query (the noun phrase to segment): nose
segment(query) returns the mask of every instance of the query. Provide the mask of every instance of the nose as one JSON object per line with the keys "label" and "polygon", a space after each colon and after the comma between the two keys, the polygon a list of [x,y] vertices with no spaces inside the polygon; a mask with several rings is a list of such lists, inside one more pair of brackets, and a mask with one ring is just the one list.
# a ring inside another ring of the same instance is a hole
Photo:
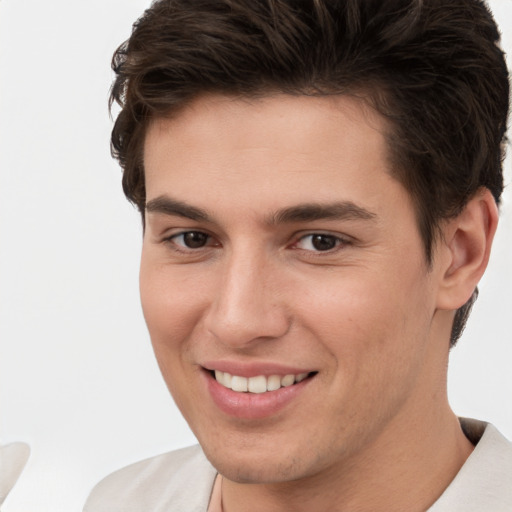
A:
{"label": "nose", "polygon": [[283,297],[278,277],[279,271],[263,256],[250,251],[242,251],[238,253],[233,253],[222,262],[222,269],[217,279],[218,286],[205,318],[205,325],[208,331],[221,343],[232,348],[241,349],[252,346],[259,341],[279,338],[285,334],[289,328],[290,320]]}

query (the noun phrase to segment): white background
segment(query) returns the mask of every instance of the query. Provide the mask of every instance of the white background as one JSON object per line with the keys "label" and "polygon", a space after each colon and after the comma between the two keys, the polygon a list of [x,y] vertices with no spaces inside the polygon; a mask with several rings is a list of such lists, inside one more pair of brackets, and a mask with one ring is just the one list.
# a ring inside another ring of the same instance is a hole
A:
{"label": "white background", "polygon": [[[139,304],[137,276],[141,236],[139,215],[124,199],[120,185],[121,172],[109,155],[110,120],[107,111],[107,96],[112,77],[109,65],[114,48],[129,35],[132,23],[150,3],[145,0],[50,0],[1,0],[0,11],[0,443],[24,440],[32,446],[32,458],[4,508],[5,512],[79,512],[92,485],[110,471],[138,459],[192,443],[194,439],[168,395],[152,355]],[[500,228],[490,268],[481,285],[481,294],[462,341],[452,355],[449,383],[452,405],[458,414],[490,420],[512,439],[512,337],[510,333],[512,308],[512,175],[510,159],[506,163],[506,181],[509,187],[505,194]],[[495,0],[490,3],[504,32],[504,48],[512,53],[512,0]]]}

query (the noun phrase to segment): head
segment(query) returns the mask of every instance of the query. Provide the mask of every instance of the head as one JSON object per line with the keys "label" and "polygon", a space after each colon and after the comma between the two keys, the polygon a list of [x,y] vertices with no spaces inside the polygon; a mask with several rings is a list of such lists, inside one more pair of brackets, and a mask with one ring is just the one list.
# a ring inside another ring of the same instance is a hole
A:
{"label": "head", "polygon": [[496,208],[502,189],[501,160],[508,105],[508,80],[495,24],[483,3],[474,0],[438,1],[218,1],[156,1],[135,26],[131,38],[117,52],[113,62],[117,75],[112,96],[122,107],[113,132],[112,147],[123,168],[125,195],[139,207],[145,222],[140,295],[159,365],[175,400],[216,468],[231,480],[254,483],[292,481],[361,463],[392,444],[410,437],[440,421],[446,411],[445,380],[450,335],[453,342],[460,333],[473,291],[485,267],[497,219]]}
{"label": "head", "polygon": [[[457,215],[481,187],[489,189],[498,204],[503,187],[502,164],[508,105],[508,74],[499,42],[498,30],[484,2],[477,0],[458,0],[447,3],[440,0],[348,1],[321,1],[295,2],[279,0],[254,1],[250,0],[209,2],[190,0],[157,0],[136,23],[131,37],[115,52],[113,67],[117,75],[110,99],[122,105],[112,135],[113,153],[124,169],[123,186],[126,195],[144,215],[146,200],[143,147],[148,127],[154,119],[175,114],[203,93],[218,93],[237,97],[256,98],[279,93],[310,96],[347,95],[361,98],[386,119],[389,156],[393,175],[408,191],[414,204],[419,230],[424,244],[426,261],[430,264],[442,221]],[[470,300],[456,312],[450,341],[453,345],[460,336],[476,295],[476,290]]]}

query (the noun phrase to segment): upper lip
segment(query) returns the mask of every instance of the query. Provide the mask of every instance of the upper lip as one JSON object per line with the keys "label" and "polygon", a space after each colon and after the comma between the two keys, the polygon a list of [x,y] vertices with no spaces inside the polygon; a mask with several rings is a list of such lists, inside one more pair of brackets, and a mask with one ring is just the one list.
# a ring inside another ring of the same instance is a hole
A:
{"label": "upper lip", "polygon": [[234,375],[248,378],[262,375],[267,377],[273,375],[281,375],[281,376],[293,374],[294,375],[313,372],[314,369],[296,366],[290,366],[285,364],[274,362],[245,362],[222,360],[217,361],[210,361],[204,362],[201,366],[207,370],[212,371],[216,370]]}

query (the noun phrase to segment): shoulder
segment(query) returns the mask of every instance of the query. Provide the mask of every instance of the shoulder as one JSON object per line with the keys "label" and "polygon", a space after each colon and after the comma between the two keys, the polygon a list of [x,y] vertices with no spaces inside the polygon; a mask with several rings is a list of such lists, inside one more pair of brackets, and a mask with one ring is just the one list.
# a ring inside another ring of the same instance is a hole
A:
{"label": "shoulder", "polygon": [[461,424],[466,435],[475,445],[474,450],[453,481],[440,498],[428,512],[474,512],[480,512],[484,510],[495,512],[510,512],[512,508],[512,443],[503,436],[493,425],[473,420],[461,419]]}
{"label": "shoulder", "polygon": [[147,459],[128,466],[113,473],[101,481],[92,491],[85,505],[84,512],[185,512],[206,511],[216,472],[207,459],[199,446],[192,446]]}

